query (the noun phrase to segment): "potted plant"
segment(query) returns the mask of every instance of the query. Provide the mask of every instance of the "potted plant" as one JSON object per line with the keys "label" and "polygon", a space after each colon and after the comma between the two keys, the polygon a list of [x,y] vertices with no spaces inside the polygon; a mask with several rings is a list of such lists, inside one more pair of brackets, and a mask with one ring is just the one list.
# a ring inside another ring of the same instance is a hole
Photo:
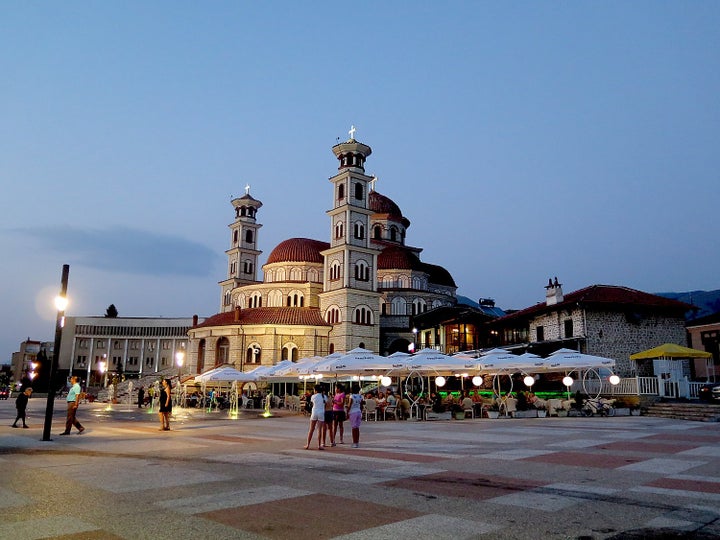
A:
{"label": "potted plant", "polygon": [[500,411],[497,403],[492,403],[486,410],[487,417],[491,419],[495,419],[499,418]]}
{"label": "potted plant", "polygon": [[458,403],[453,403],[451,406],[451,410],[453,417],[457,420],[464,420],[465,418],[465,413],[461,405],[457,404]]}

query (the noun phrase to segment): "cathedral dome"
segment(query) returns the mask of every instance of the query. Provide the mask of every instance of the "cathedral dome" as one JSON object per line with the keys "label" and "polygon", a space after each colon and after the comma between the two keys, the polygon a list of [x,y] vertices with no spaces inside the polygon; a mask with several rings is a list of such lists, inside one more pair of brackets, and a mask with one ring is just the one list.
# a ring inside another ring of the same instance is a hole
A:
{"label": "cathedral dome", "polygon": [[396,203],[389,198],[375,191],[371,191],[369,194],[369,206],[372,211],[379,214],[388,214],[393,217],[402,218],[402,212]]}
{"label": "cathedral dome", "polygon": [[449,271],[442,267],[437,265],[425,263],[422,263],[424,271],[428,273],[430,282],[439,285],[451,287],[457,287]]}
{"label": "cathedral dome", "polygon": [[323,263],[323,257],[320,252],[330,248],[330,244],[326,242],[304,238],[293,238],[284,241],[277,245],[270,254],[267,260],[267,264],[283,262],[294,262]]}
{"label": "cathedral dome", "polygon": [[423,264],[415,254],[408,250],[401,247],[387,247],[378,255],[378,269],[383,270],[413,270],[424,271]]}

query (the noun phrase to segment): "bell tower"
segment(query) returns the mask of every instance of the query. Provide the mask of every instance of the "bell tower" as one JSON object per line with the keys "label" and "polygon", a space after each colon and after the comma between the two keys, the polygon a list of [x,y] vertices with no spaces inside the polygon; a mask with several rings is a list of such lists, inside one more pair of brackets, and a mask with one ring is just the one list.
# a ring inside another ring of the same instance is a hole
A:
{"label": "bell tower", "polygon": [[330,337],[330,344],[335,351],[348,351],[359,346],[379,352],[379,320],[380,294],[377,290],[377,261],[380,251],[370,245],[370,217],[373,213],[369,207],[369,187],[374,178],[365,174],[365,161],[372,151],[370,147],[354,139],[355,131],[354,125],[350,131],[350,140],[333,146],[332,150],[339,162],[338,173],[329,179],[333,186],[333,207],[327,213],[330,218],[331,247],[322,253],[324,257],[324,286],[320,298],[320,308],[326,320],[334,325]]}
{"label": "bell tower", "polygon": [[263,226],[256,221],[257,210],[262,206],[262,202],[253,198],[250,194],[250,186],[246,185],[244,195],[231,201],[235,214],[235,220],[229,225],[230,233],[230,248],[226,252],[228,258],[227,273],[227,278],[219,283],[221,290],[221,312],[232,311],[233,307],[231,295],[232,290],[240,286],[257,283],[258,256],[263,252],[257,249],[257,243],[258,229]]}

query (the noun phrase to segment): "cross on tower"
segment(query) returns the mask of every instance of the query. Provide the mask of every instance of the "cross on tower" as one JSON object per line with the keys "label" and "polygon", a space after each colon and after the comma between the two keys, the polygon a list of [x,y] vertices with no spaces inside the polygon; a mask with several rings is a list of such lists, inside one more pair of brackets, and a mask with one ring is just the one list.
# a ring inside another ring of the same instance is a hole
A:
{"label": "cross on tower", "polygon": [[352,126],[351,124],[351,128],[349,131],[350,139],[353,140],[354,140],[354,135],[356,131],[356,129],[353,124]]}
{"label": "cross on tower", "polygon": [[250,185],[248,184],[246,184],[245,189],[246,195],[248,195],[250,190]]}

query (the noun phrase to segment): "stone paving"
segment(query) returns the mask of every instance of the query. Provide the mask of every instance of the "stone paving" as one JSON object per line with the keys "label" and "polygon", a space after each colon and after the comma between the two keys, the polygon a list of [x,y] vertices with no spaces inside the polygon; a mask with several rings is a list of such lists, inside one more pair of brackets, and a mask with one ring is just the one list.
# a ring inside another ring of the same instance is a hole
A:
{"label": "stone paving", "polygon": [[14,400],[0,401],[0,539],[142,539],[146,538],[349,539],[423,538],[428,539],[520,538],[525,539],[720,538],[720,425],[646,417],[512,419],[417,422],[409,421],[363,422],[360,449],[350,448],[349,428],[343,445],[321,451],[303,449],[308,418],[285,413],[266,419],[251,411],[231,420],[225,412],[178,411],[170,432],[160,432],[156,416],[128,405],[83,404],[78,414],[87,431],[62,437],[64,406],[57,406],[52,441],[41,442],[45,400],[30,399],[28,429],[12,429]]}

